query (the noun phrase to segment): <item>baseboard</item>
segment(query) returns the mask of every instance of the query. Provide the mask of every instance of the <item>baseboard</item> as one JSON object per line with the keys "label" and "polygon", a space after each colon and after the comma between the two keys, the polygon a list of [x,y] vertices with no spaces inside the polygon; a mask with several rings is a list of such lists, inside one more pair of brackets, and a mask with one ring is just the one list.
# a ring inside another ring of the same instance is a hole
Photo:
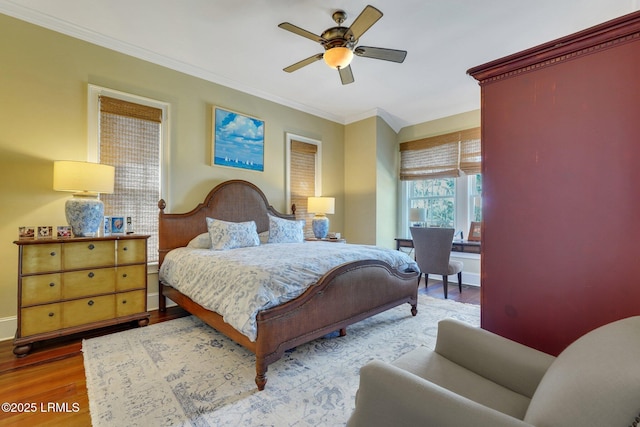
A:
{"label": "baseboard", "polygon": [[17,327],[17,316],[12,316],[10,317],[0,318],[0,341],[12,340],[14,339]]}

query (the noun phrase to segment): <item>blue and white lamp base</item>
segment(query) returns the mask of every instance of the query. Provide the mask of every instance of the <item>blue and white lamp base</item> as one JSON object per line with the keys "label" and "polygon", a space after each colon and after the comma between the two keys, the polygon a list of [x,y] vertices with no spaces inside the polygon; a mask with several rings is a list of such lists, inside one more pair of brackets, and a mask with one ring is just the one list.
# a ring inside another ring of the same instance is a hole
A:
{"label": "blue and white lamp base", "polygon": [[67,221],[71,227],[74,236],[79,237],[93,237],[97,236],[100,225],[104,218],[104,207],[103,202],[93,195],[89,196],[75,194],[73,198],[66,201],[65,206],[65,212]]}
{"label": "blue and white lamp base", "polygon": [[316,215],[312,220],[312,227],[314,235],[317,239],[322,239],[327,237],[329,229],[329,220],[326,216],[322,215],[323,216]]}

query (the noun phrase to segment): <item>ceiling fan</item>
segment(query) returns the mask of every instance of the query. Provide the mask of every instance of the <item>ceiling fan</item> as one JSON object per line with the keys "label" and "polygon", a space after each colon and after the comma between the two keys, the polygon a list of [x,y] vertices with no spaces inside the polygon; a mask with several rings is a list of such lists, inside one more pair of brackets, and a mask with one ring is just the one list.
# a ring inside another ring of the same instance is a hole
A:
{"label": "ceiling fan", "polygon": [[354,79],[350,64],[354,54],[358,56],[395,62],[402,63],[406,57],[407,51],[364,46],[356,46],[361,36],[375,23],[383,16],[382,12],[368,4],[349,27],[340,26],[346,20],[347,14],[342,10],[337,10],[331,16],[338,26],[327,29],[319,36],[287,22],[277,25],[281,28],[319,43],[324,47],[325,51],[302,60],[283,69],[286,72],[292,72],[317,61],[323,59],[327,65],[338,70],[343,85],[353,83]]}

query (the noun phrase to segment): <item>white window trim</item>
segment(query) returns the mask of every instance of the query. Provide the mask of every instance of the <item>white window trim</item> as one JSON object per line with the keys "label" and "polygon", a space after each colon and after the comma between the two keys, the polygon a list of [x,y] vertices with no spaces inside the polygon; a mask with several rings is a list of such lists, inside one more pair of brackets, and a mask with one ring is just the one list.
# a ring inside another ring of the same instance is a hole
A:
{"label": "white window trim", "polygon": [[88,84],[88,138],[87,161],[95,162],[99,162],[99,96],[103,95],[143,105],[150,106],[162,110],[161,136],[160,159],[160,197],[168,201],[169,193],[168,173],[169,167],[169,116],[170,104],[156,100],[135,95],[95,85]]}
{"label": "white window trim", "polygon": [[290,169],[291,155],[291,142],[294,140],[318,146],[317,147],[315,162],[315,196],[319,197],[322,196],[322,190],[321,186],[322,180],[321,172],[322,156],[322,141],[287,132],[285,135],[285,159],[286,165],[285,188],[285,194],[286,212],[290,212],[291,204],[291,173]]}

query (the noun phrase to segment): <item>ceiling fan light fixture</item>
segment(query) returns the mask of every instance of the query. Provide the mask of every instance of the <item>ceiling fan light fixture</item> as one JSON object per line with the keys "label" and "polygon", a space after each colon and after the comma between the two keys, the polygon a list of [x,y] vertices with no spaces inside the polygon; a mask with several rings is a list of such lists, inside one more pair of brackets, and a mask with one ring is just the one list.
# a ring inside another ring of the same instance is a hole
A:
{"label": "ceiling fan light fixture", "polygon": [[323,58],[326,64],[330,67],[334,69],[342,69],[348,67],[354,55],[352,50],[346,47],[335,47],[328,50],[324,53]]}

